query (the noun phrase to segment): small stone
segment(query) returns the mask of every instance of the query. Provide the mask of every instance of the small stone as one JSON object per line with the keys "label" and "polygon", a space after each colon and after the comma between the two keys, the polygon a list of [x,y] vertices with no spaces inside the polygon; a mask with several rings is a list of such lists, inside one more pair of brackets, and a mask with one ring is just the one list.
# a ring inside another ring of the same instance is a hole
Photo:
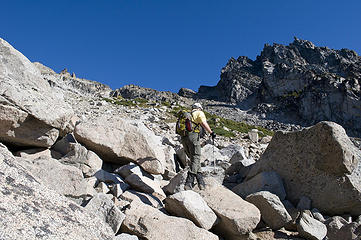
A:
{"label": "small stone", "polygon": [[96,188],[96,190],[100,193],[108,194],[106,193],[110,192],[110,190],[106,183],[102,182],[100,182]]}
{"label": "small stone", "polygon": [[314,218],[321,222],[324,222],[325,220],[324,216],[322,215],[318,209],[314,208],[311,210],[311,211]]}
{"label": "small stone", "polygon": [[255,143],[258,143],[259,140],[258,129],[252,129],[248,134],[251,141]]}

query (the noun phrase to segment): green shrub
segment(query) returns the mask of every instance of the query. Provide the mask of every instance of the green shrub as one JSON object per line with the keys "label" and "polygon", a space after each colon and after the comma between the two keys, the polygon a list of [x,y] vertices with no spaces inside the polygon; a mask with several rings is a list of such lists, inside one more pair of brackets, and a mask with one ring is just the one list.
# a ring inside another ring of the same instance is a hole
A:
{"label": "green shrub", "polygon": [[148,103],[148,100],[144,98],[135,98],[134,101],[141,104],[145,104]]}
{"label": "green shrub", "polygon": [[129,107],[133,107],[137,106],[141,107],[145,107],[148,102],[148,100],[143,98],[136,98],[132,100],[130,99],[124,99],[123,97],[119,96],[113,99],[105,98],[102,99],[113,104],[125,106]]}
{"label": "green shrub", "polygon": [[216,134],[217,135],[226,137],[231,138],[231,137],[235,137],[235,134],[233,132],[225,130],[224,128],[216,127],[212,127],[211,125],[211,128]]}
{"label": "green shrub", "polygon": [[[216,115],[205,112],[206,117],[209,124],[212,129],[214,129],[215,133],[219,135],[226,136],[235,136],[232,132],[224,130],[223,127],[227,127],[226,128],[231,130],[232,131],[236,131],[240,133],[247,133],[253,129],[255,128],[259,130],[259,135],[262,137],[268,135],[273,136],[273,132],[264,128],[260,127],[257,127],[253,125],[249,125],[245,123],[223,118]],[[219,119],[217,123],[216,119]]]}
{"label": "green shrub", "polygon": [[162,106],[165,106],[169,108],[170,106],[171,108],[171,104],[169,102],[163,101],[161,103]]}

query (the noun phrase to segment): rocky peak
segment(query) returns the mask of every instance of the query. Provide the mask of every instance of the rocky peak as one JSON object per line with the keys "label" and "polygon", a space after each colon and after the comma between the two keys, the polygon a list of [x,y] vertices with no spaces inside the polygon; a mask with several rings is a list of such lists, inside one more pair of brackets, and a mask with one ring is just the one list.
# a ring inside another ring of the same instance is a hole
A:
{"label": "rocky peak", "polygon": [[43,78],[48,81],[51,86],[62,90],[68,90],[64,92],[71,92],[85,95],[108,96],[111,90],[107,85],[97,82],[81,78],[76,77],[75,73],[70,74],[66,68],[64,69],[58,74],[50,68],[38,62],[32,63],[40,72]]}
{"label": "rocky peak", "polygon": [[245,57],[231,58],[221,72],[220,80],[216,86],[212,87],[201,86],[198,93],[199,97],[229,102],[237,104],[241,109],[254,110],[258,109],[258,105],[266,103],[275,105],[274,110],[267,113],[262,112],[262,116],[267,119],[275,119],[279,122],[289,122],[306,126],[311,125],[323,120],[335,121],[357,136],[361,136],[361,121],[359,117],[361,113],[360,104],[361,94],[360,90],[361,72],[361,59],[355,51],[346,49],[336,50],[325,47],[318,47],[308,40],[299,39],[295,37],[294,41],[288,45],[274,43],[273,45],[266,44],[260,55],[253,61]]}
{"label": "rocky peak", "polygon": [[178,94],[170,92],[171,91],[158,91],[150,88],[146,88],[131,84],[130,85],[126,85],[122,87],[111,92],[110,95],[112,97],[116,97],[121,96],[121,97],[129,99],[142,98],[153,101],[159,102],[167,102],[172,103],[181,99],[181,98]]}
{"label": "rocky peak", "polygon": [[316,46],[311,42],[307,40],[303,40],[296,37],[294,37],[294,39],[293,43],[289,44],[292,45],[297,46],[303,48],[315,49]]}

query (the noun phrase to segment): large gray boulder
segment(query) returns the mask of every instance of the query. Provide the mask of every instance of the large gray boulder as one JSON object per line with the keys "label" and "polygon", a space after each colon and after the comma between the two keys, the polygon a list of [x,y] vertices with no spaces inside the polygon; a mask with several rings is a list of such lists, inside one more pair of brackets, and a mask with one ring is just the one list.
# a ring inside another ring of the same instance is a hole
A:
{"label": "large gray boulder", "polygon": [[75,239],[79,240],[96,239],[111,239],[114,235],[112,229],[104,222],[93,214],[69,200],[55,191],[47,187],[34,178],[27,169],[18,164],[18,159],[14,158],[4,145],[0,144],[0,226],[0,238],[5,240],[20,239],[28,240],[37,239]]}
{"label": "large gray boulder", "polygon": [[53,91],[48,82],[42,78],[39,70],[24,56],[4,40],[0,38],[0,141],[7,142],[18,145],[27,146],[50,147],[64,131],[71,131],[73,127],[69,123],[70,120],[74,113],[70,106],[65,103],[62,95],[58,92]]}
{"label": "large gray boulder", "polygon": [[17,158],[18,164],[26,168],[29,173],[33,176],[40,182],[49,188],[54,190],[63,195],[72,199],[80,199],[80,201],[89,197],[93,196],[96,192],[90,184],[84,178],[82,172],[77,168],[73,166],[61,164],[58,160],[51,158],[38,158],[33,160],[29,160],[21,158]]}
{"label": "large gray boulder", "polygon": [[272,193],[266,191],[262,191],[249,195],[246,199],[247,201],[253,204],[260,210],[262,219],[264,222],[274,230],[278,230],[283,227],[293,219],[289,214],[284,206],[278,196]]}
{"label": "large gray boulder", "polygon": [[227,239],[242,239],[242,235],[248,234],[255,229],[261,218],[260,212],[258,208],[252,204],[242,199],[242,198],[231,191],[224,187],[213,179],[206,179],[207,188],[198,192],[202,197],[210,208],[214,211],[219,218],[219,222],[214,228],[221,236]]}
{"label": "large gray boulder", "polygon": [[157,170],[162,171],[165,169],[174,169],[172,162],[166,156],[167,149],[166,146],[162,145],[162,138],[157,136],[151,131],[145,127],[143,123],[127,120],[120,117],[110,116],[103,115],[103,116],[92,119],[79,123],[75,128],[74,134],[77,140],[88,149],[93,151],[99,155],[104,161],[120,164],[139,161],[143,163],[143,161],[157,159],[156,165],[157,164],[161,163],[162,167],[157,166]]}
{"label": "large gray boulder", "polygon": [[311,216],[309,214],[302,212],[297,222],[297,229],[301,236],[305,237],[306,239],[315,240],[322,240],[326,237],[327,233],[327,227],[322,223],[315,219]]}
{"label": "large gray boulder", "polygon": [[165,207],[168,212],[176,216],[183,217],[187,218],[193,222],[198,226],[207,230],[211,229],[216,222],[217,218],[216,214],[209,208],[207,204],[199,194],[193,191],[182,191],[170,196],[165,199]]}
{"label": "large gray boulder", "polygon": [[204,229],[197,227],[194,223],[187,219],[173,216],[169,216],[150,206],[144,204],[139,201],[133,201],[125,212],[126,216],[121,228],[122,232],[130,233],[137,236],[142,239],[153,240],[181,240],[186,239],[209,240],[217,240],[220,238]]}
{"label": "large gray boulder", "polygon": [[301,131],[291,132],[276,132],[270,144],[265,152],[251,170],[247,177],[248,179],[264,171],[276,171],[283,179],[287,194],[287,198],[293,202],[297,203],[302,196],[308,196],[312,201],[312,206],[329,215],[341,215],[345,213],[349,213],[353,215],[360,215],[361,211],[361,153],[350,140],[341,126],[335,123],[329,122],[320,122],[314,126]]}

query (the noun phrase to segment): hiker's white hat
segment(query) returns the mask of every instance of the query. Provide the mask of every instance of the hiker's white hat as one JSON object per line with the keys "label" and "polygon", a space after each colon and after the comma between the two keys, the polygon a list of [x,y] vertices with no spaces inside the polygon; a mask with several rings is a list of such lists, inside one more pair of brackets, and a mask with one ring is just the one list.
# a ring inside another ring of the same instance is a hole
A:
{"label": "hiker's white hat", "polygon": [[199,109],[203,110],[203,108],[201,104],[199,103],[195,103],[192,105],[192,109]]}

